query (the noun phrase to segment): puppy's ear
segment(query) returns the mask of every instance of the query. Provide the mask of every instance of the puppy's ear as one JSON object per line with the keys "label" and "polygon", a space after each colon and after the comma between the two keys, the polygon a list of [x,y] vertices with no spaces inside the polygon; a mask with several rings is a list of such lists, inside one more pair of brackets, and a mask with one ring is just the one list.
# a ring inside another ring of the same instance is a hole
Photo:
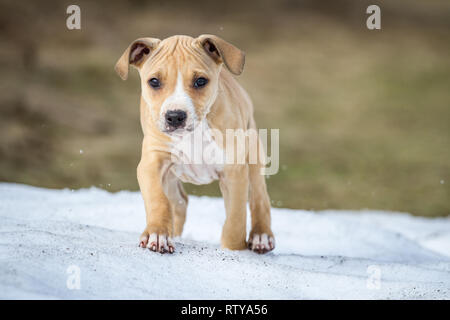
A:
{"label": "puppy's ear", "polygon": [[126,80],[128,76],[129,66],[130,64],[136,68],[140,68],[160,42],[160,39],[150,38],[139,38],[130,44],[130,45],[125,51],[116,63],[115,68],[116,71],[123,80]]}
{"label": "puppy's ear", "polygon": [[202,35],[197,38],[201,45],[209,56],[218,63],[222,63],[222,61],[231,73],[238,75],[242,73],[245,61],[245,53],[226,41],[216,36],[212,35]]}

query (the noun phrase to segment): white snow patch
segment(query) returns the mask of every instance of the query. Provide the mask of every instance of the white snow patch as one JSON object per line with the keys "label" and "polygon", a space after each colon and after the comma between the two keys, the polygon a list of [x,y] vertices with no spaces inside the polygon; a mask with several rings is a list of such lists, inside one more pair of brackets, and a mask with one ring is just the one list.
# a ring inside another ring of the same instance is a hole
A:
{"label": "white snow patch", "polygon": [[[143,202],[139,193],[124,191],[113,193],[94,188],[75,191],[42,189],[18,184],[0,183],[0,298],[62,299],[325,299],[450,299],[450,218],[421,218],[399,213],[367,211],[329,211],[317,212],[283,209],[272,209],[273,230],[276,237],[276,249],[267,255],[258,255],[249,251],[234,252],[220,249],[220,235],[225,215],[222,199],[190,196],[187,221],[182,238],[175,239],[176,253],[163,255],[138,247],[139,237],[146,223]],[[80,267],[80,290],[70,290],[67,286],[69,266]],[[372,287],[374,269],[380,271],[379,290]]]}

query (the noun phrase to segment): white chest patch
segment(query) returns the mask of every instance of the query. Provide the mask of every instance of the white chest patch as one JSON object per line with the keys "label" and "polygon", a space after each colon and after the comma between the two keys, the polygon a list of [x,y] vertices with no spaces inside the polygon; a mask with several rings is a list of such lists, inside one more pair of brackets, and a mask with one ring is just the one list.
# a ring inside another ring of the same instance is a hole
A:
{"label": "white chest patch", "polygon": [[178,136],[172,136],[171,152],[173,165],[171,169],[174,174],[184,182],[192,183],[197,185],[210,183],[219,178],[219,174],[223,169],[225,161],[225,151],[215,142],[212,130],[208,125],[206,121],[204,121],[196,127],[194,131]]}

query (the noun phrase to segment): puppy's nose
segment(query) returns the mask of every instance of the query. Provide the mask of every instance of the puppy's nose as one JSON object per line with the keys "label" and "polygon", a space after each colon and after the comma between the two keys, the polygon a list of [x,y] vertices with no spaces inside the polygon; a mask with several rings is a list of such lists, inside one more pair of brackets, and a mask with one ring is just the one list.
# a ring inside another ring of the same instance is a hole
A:
{"label": "puppy's nose", "polygon": [[165,115],[166,123],[169,127],[174,128],[179,128],[184,126],[186,121],[187,115],[185,111],[179,110],[168,110]]}

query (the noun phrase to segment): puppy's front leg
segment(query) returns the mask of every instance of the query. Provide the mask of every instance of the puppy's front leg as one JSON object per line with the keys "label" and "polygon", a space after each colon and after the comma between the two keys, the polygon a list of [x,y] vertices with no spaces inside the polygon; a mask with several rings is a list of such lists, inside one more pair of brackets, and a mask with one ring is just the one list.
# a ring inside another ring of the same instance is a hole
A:
{"label": "puppy's front leg", "polygon": [[174,246],[171,240],[173,225],[170,204],[163,187],[164,175],[168,172],[167,157],[163,152],[153,151],[147,153],[143,151],[142,157],[137,169],[137,175],[140,188],[144,201],[146,213],[147,226],[141,236],[140,241],[140,246],[149,248],[150,250],[162,253],[167,252],[174,253]]}
{"label": "puppy's front leg", "polygon": [[248,165],[231,165],[225,167],[220,179],[220,188],[225,202],[226,218],[222,233],[221,242],[223,248],[227,248],[233,250],[241,250],[246,248],[246,207],[248,196]]}

